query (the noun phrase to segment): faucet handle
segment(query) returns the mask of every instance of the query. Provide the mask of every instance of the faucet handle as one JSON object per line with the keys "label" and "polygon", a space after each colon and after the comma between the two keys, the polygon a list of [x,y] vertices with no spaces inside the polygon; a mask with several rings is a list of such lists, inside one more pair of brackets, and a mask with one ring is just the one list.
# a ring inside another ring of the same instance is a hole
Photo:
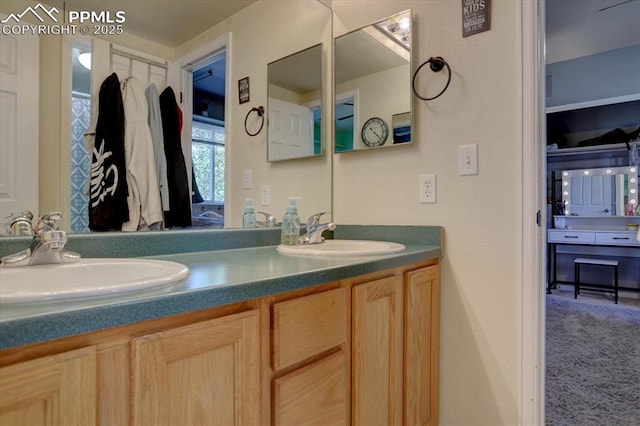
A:
{"label": "faucet handle", "polygon": [[323,215],[329,213],[327,212],[318,212],[320,213],[316,213],[309,217],[306,223],[307,232],[310,229],[317,227],[320,223],[320,217]]}
{"label": "faucet handle", "polygon": [[261,212],[257,212],[257,214],[261,214],[265,216],[265,222],[267,227],[275,227],[277,224],[277,218],[273,215],[269,213],[259,211]]}
{"label": "faucet handle", "polygon": [[58,228],[61,216],[61,212],[52,212],[41,215],[34,228],[34,231],[37,236],[41,238],[44,232],[51,231],[56,231]]}

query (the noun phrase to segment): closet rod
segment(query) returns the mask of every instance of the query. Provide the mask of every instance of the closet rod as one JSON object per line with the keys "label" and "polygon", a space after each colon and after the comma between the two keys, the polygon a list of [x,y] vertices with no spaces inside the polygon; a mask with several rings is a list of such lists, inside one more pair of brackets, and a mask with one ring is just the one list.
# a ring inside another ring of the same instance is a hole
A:
{"label": "closet rod", "polygon": [[115,54],[121,56],[141,62],[167,70],[168,68],[167,62],[163,63],[148,59],[141,56],[122,51],[111,47],[111,55]]}

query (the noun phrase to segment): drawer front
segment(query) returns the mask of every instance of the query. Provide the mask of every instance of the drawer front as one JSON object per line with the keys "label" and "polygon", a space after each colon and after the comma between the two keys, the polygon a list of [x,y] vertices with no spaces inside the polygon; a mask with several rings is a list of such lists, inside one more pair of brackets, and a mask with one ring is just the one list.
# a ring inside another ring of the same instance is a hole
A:
{"label": "drawer front", "polygon": [[340,288],[328,291],[274,304],[272,310],[273,357],[272,361],[274,372],[287,367],[342,344],[346,341],[347,314],[346,303],[346,292],[344,288]]}
{"label": "drawer front", "polygon": [[343,426],[349,424],[348,417],[348,401],[347,384],[348,378],[346,358],[343,351],[338,352],[274,380],[274,395],[273,399],[274,413],[274,424],[282,426],[290,426],[304,425]]}
{"label": "drawer front", "polygon": [[550,230],[548,236],[548,242],[571,243],[596,243],[596,233],[588,231],[586,232],[582,231]]}
{"label": "drawer front", "polygon": [[615,245],[633,245],[640,246],[640,242],[637,241],[635,232],[626,233],[622,232],[596,232],[596,242],[600,244]]}

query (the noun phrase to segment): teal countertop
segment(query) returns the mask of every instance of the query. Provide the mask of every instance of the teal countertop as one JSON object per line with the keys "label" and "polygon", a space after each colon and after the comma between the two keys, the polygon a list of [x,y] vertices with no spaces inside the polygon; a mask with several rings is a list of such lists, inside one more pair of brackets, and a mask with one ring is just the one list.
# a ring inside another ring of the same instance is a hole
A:
{"label": "teal countertop", "polygon": [[[440,257],[441,253],[441,227],[385,226],[365,226],[342,225],[334,233],[334,238],[392,241],[405,244],[407,250],[396,254],[373,256],[319,257],[287,256],[276,252],[278,230],[195,231],[174,233],[120,234],[93,236],[93,246],[98,239],[103,253],[102,257],[129,257],[140,256],[141,246],[153,258],[177,261],[190,267],[190,275],[186,280],[164,288],[135,294],[84,300],[15,306],[1,306],[0,311],[0,349],[4,349],[189,312],[280,293]],[[99,257],[95,254],[87,255],[87,250],[79,251],[85,257]],[[77,242],[73,247],[77,250],[82,244]],[[157,237],[165,243],[154,242]],[[13,249],[16,241],[9,241]]]}

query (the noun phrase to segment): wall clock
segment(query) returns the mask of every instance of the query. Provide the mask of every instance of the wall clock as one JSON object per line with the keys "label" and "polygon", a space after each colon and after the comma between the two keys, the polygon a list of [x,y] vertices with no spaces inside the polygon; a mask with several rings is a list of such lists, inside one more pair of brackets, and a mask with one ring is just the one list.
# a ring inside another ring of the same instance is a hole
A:
{"label": "wall clock", "polygon": [[374,117],[367,120],[362,127],[361,134],[362,139],[365,144],[370,147],[376,147],[384,145],[389,135],[389,129],[387,123],[379,117]]}

